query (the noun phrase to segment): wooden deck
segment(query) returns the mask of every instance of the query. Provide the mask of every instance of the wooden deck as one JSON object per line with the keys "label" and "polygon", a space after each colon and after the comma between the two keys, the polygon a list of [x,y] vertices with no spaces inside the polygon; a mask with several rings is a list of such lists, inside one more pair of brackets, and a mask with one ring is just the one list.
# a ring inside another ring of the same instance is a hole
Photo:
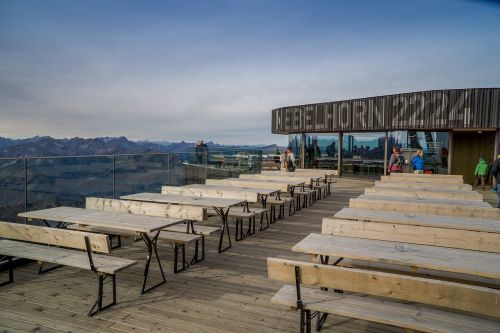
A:
{"label": "wooden deck", "polygon": [[[276,223],[266,230],[239,242],[233,242],[233,247],[224,253],[217,254],[218,235],[208,237],[206,260],[174,276],[172,250],[168,245],[160,245],[160,253],[167,276],[167,283],[144,295],[139,295],[145,258],[143,241],[129,244],[113,252],[113,255],[138,260],[139,264],[118,274],[117,305],[92,318],[86,317],[86,312],[95,298],[97,283],[94,275],[86,271],[64,267],[42,275],[37,275],[38,265],[32,264],[17,268],[15,272],[15,283],[0,288],[0,332],[187,332],[298,332],[298,313],[270,303],[270,299],[281,286],[279,282],[267,280],[266,260],[267,256],[305,260],[309,258],[292,252],[292,246],[312,232],[320,233],[322,217],[332,217],[335,212],[348,205],[348,200],[363,193],[364,187],[373,185],[371,181],[342,178],[335,185],[331,196]],[[363,332],[403,332],[399,329],[363,321],[338,317],[329,318],[322,332],[350,333]],[[492,193],[485,198],[496,206],[496,195]],[[218,220],[212,217],[206,225],[218,226]],[[234,239],[234,224],[230,223],[232,235]],[[152,272],[159,273],[153,264]],[[158,274],[152,274],[151,278],[158,278]],[[3,271],[1,278],[6,277]]]}

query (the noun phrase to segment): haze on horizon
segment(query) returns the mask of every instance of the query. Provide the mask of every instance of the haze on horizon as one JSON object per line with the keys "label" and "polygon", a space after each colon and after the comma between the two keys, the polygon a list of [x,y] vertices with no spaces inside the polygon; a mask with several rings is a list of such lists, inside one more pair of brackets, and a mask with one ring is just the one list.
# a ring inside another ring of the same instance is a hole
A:
{"label": "haze on horizon", "polygon": [[284,106],[423,90],[480,87],[500,87],[500,5],[492,1],[445,0],[439,1],[304,1],[290,0],[138,1],[116,0],[97,1],[31,0],[1,0],[0,8],[0,136],[18,138],[42,135],[57,137],[87,137],[124,136],[134,140],[195,141],[199,139],[229,144],[285,144],[287,137],[270,134],[271,109]]}

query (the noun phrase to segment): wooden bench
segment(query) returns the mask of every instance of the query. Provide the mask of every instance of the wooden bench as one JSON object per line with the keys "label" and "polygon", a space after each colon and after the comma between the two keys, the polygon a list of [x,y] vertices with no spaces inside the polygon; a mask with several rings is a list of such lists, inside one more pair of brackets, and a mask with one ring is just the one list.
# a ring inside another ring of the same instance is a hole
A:
{"label": "wooden bench", "polygon": [[[236,241],[241,240],[248,236],[255,234],[255,220],[258,213],[249,211],[250,212],[246,212],[242,210],[236,210],[230,209],[228,216],[233,219],[236,225],[235,236]],[[243,231],[243,223],[246,218],[248,221],[248,228],[245,234]]]}
{"label": "wooden bench", "polygon": [[318,196],[318,194],[316,189],[305,189],[303,190],[296,190],[294,194],[294,196],[296,203],[296,210],[301,210],[301,208],[305,208],[310,205],[311,205],[317,200]]}
{"label": "wooden bench", "polygon": [[[295,199],[293,198],[288,198],[281,196],[281,198],[269,198],[267,199],[267,203],[270,207],[270,211],[271,219],[270,223],[274,223],[279,219],[280,219],[284,218],[285,210],[285,205],[289,203],[289,215],[292,215],[292,208],[293,210],[294,214],[296,210],[295,203]],[[278,207],[279,211],[278,217],[276,217],[276,207]]]}
{"label": "wooden bench", "polygon": [[327,184],[319,184],[317,185],[312,185],[312,189],[313,189],[318,192],[317,193],[316,199],[319,200],[324,197],[328,196],[329,192],[329,185]]}
{"label": "wooden bench", "polygon": [[[500,329],[500,290],[453,282],[382,272],[273,258],[267,258],[268,278],[295,285],[284,285],[270,301],[279,304],[300,309],[300,332],[311,332],[312,318],[317,317],[316,329],[320,330],[326,320],[327,314],[332,314],[374,322],[423,332],[444,333],[498,333]],[[358,293],[363,295],[342,293],[309,288],[303,285]]]}
{"label": "wooden bench", "polygon": [[[248,208],[250,212],[255,213],[258,215],[260,214],[260,226],[259,230],[261,231],[266,229],[269,228],[270,224],[269,213],[269,208],[251,207],[251,206]],[[231,212],[238,211],[243,211],[246,209],[243,207],[233,207],[232,209],[231,207]],[[266,220],[266,224],[264,227],[264,215]]]}
{"label": "wooden bench", "polygon": [[[2,286],[14,282],[12,257],[28,259],[63,266],[67,266],[90,270],[98,276],[98,292],[97,299],[89,311],[87,316],[91,316],[111,306],[116,304],[116,273],[137,263],[136,261],[94,253],[96,252],[108,254],[111,250],[110,240],[107,235],[91,233],[14,223],[0,222],[0,237],[5,239],[0,239],[0,254],[8,259],[9,280],[0,284]],[[112,301],[103,307],[103,286],[105,278],[112,278]]]}
{"label": "wooden bench", "polygon": [[[166,204],[114,199],[86,197],[86,208],[88,209],[135,214],[176,218],[183,218],[188,220],[187,225],[183,226],[177,225],[167,228],[160,233],[159,239],[172,243],[174,250],[174,273],[182,271],[189,265],[204,260],[205,254],[205,243],[204,234],[194,232],[193,220],[204,221],[207,217],[207,208],[181,205],[170,205]],[[121,243],[120,236],[135,236],[125,231],[120,233],[115,229],[99,228],[93,227],[85,229],[110,235],[118,236],[118,247]],[[194,242],[195,252],[193,257],[188,264],[185,259],[186,246]],[[221,228],[205,227],[205,233],[211,234]],[[178,268],[178,261],[182,261],[182,269]],[[182,254],[182,260],[179,260],[179,254]],[[201,247],[199,242],[201,239]]]}

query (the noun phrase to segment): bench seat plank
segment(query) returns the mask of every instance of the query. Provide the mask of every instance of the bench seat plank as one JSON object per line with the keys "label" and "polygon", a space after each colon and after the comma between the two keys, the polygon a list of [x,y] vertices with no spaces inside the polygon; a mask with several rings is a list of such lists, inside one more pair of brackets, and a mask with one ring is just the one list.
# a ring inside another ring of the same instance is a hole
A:
{"label": "bench seat plank", "polygon": [[[90,270],[89,258],[86,252],[42,245],[4,239],[0,241],[0,254],[10,256],[46,262]],[[93,254],[92,256],[97,272],[109,274],[113,274],[126,268],[135,265],[137,261],[104,255]]]}
{"label": "bench seat plank", "polygon": [[[308,288],[301,288],[302,299],[305,309],[343,316],[350,318],[356,318],[368,321],[426,332],[437,333],[500,333],[500,322],[436,309],[420,305],[399,303],[370,297],[366,297],[343,293],[343,294]],[[292,307],[296,307],[296,287],[289,285],[284,285],[271,300],[274,303]]]}
{"label": "bench seat plank", "polygon": [[417,269],[421,268],[445,271],[495,279],[500,279],[500,255],[495,253],[446,248],[425,245],[407,244],[408,248],[407,252],[398,251],[398,247],[402,243],[385,241],[317,234],[310,234],[291,249],[295,252],[363,260],[374,262],[407,266]]}
{"label": "bench seat plank", "polygon": [[202,236],[200,235],[183,233],[179,232],[166,231],[162,230],[160,233],[159,238],[160,239],[178,244],[185,244],[193,242],[199,240],[201,240]]}

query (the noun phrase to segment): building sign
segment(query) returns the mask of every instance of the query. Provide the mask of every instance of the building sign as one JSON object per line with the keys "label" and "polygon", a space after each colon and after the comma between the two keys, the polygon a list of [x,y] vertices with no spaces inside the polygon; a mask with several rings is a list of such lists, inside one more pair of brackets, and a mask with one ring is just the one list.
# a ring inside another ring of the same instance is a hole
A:
{"label": "building sign", "polygon": [[483,89],[465,89],[428,91],[366,98],[324,103],[279,108],[272,111],[272,133],[281,134],[297,133],[353,131],[374,131],[416,129],[426,129],[443,130],[459,128],[500,128],[500,88],[487,88]]}

